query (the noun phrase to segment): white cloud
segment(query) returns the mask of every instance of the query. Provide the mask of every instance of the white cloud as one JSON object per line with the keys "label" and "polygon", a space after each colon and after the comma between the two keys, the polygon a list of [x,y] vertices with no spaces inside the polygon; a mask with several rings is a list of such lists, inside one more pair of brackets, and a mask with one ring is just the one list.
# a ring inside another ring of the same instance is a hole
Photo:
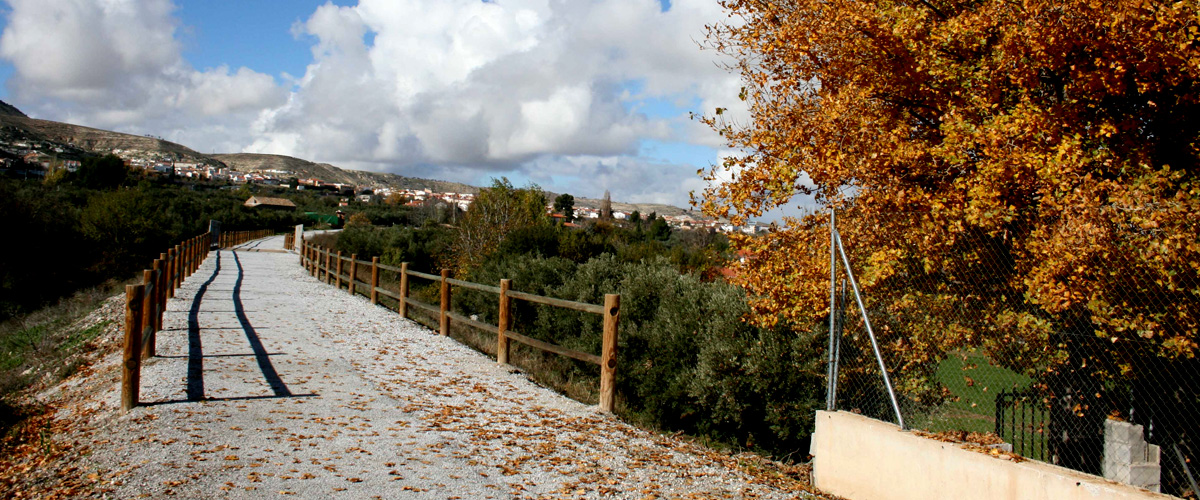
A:
{"label": "white cloud", "polygon": [[181,55],[175,6],[168,0],[12,0],[8,25],[0,39],[0,55],[17,69],[7,84],[18,105],[41,117],[166,136],[202,150],[235,150],[284,154],[350,167],[465,180],[510,172],[553,180],[547,188],[582,191],[609,188],[618,200],[686,203],[688,190],[703,188],[695,170],[706,165],[665,164],[636,157],[641,140],[654,139],[718,146],[718,135],[683,116],[646,116],[635,104],[643,98],[698,105],[701,113],[721,105],[738,117],[738,77],[717,67],[714,52],[699,50],[705,25],[728,20],[713,0],[676,0],[665,13],[657,0],[601,0],[586,2],[547,0],[362,0],[355,6],[323,5],[292,28],[300,43],[311,43],[312,59],[302,76],[274,78],[247,68],[196,71]]}
{"label": "white cloud", "polygon": [[[363,0],[355,7],[322,6],[294,31],[313,38],[313,59],[288,105],[265,116],[249,151],[276,152],[391,168],[430,164],[475,165],[485,169],[519,165],[545,155],[626,155],[634,153],[641,139],[684,135],[683,139],[712,143],[715,133],[679,122],[681,117],[649,117],[629,110],[626,100],[648,98],[667,98],[711,104],[722,94],[736,95],[737,78],[714,66],[713,53],[698,50],[704,23],[722,18],[718,5],[703,0],[677,2],[665,13],[656,0],[610,0],[598,2],[552,2],[533,0],[482,2],[476,0],[406,1]],[[641,92],[630,97],[625,85],[637,81]],[[336,140],[328,140],[333,129],[343,132]]]}
{"label": "white cloud", "polygon": [[[6,84],[18,103],[33,115],[96,126],[167,135],[185,127],[216,125],[224,127],[249,123],[249,116],[284,102],[287,93],[271,77],[243,67],[233,71],[224,66],[203,72],[194,70],[181,56],[173,4],[168,0],[10,0],[9,22],[0,38],[0,56],[11,63],[16,71]],[[155,125],[165,126],[165,130],[148,128]]]}

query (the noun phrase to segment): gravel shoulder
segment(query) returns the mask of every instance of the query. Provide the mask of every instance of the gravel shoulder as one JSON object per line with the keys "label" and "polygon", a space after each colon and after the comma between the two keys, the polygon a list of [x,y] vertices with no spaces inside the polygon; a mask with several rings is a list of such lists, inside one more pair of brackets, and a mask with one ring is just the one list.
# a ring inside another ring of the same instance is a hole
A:
{"label": "gravel shoulder", "polygon": [[[751,455],[730,456],[678,439],[645,431],[532,383],[523,374],[383,308],[317,281],[302,270],[295,254],[260,250],[282,248],[282,238],[272,238],[213,253],[170,302],[158,340],[157,355],[142,368],[141,406],[126,415],[97,419],[86,434],[87,466],[113,497],[255,498],[285,496],[315,498],[812,498],[801,485]],[[115,415],[120,393],[114,388],[93,394],[90,412]]]}

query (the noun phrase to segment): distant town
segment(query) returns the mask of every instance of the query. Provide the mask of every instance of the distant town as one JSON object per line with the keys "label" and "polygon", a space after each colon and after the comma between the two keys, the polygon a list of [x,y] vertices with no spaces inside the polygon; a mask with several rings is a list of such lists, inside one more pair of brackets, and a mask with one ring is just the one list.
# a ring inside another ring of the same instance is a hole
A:
{"label": "distant town", "polygon": [[[328,182],[318,178],[299,178],[296,172],[269,169],[243,172],[219,163],[190,160],[171,153],[151,152],[132,149],[112,149],[111,153],[123,159],[128,166],[157,175],[173,176],[177,178],[214,183],[225,183],[232,186],[248,184],[275,187],[281,190],[318,190],[341,196],[339,206],[348,206],[352,200],[364,204],[398,202],[408,206],[423,206],[429,203],[440,203],[456,207],[465,213],[475,199],[474,193],[434,192],[429,189],[402,189],[379,185],[367,186]],[[74,173],[81,165],[81,160],[88,152],[59,144],[36,141],[0,142],[0,174],[18,177],[43,177],[60,168]],[[738,226],[725,221],[682,215],[660,215],[673,228],[681,230],[707,230],[753,234],[767,230],[769,225],[753,222]],[[599,219],[603,216],[599,208],[575,207],[571,219],[580,220]],[[613,210],[612,219],[628,220],[634,212]],[[547,214],[563,219],[565,214],[555,214],[551,203],[546,206]],[[644,218],[650,214],[639,214]]]}

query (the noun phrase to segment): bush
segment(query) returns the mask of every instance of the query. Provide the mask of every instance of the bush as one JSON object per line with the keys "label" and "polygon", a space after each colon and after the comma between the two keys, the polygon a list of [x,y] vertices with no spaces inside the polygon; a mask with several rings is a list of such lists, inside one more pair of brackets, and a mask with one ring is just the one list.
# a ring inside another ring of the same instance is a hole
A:
{"label": "bush", "polygon": [[[620,365],[618,372],[619,411],[634,420],[663,429],[682,431],[783,456],[805,451],[812,428],[813,413],[820,405],[822,389],[822,332],[797,334],[783,329],[760,329],[741,321],[748,309],[742,290],[728,284],[703,281],[695,274],[680,274],[669,260],[662,256],[637,263],[624,262],[608,253],[580,265],[559,257],[543,258],[524,254],[486,262],[470,279],[494,286],[502,277],[511,279],[515,290],[590,303],[602,303],[605,292],[621,294]],[[597,315],[514,301],[512,315],[514,331],[565,347],[595,354],[600,353],[601,323]],[[456,293],[456,309],[495,324],[496,295],[465,291]],[[565,360],[550,364],[556,369],[572,371],[559,379],[596,378],[596,366]]]}

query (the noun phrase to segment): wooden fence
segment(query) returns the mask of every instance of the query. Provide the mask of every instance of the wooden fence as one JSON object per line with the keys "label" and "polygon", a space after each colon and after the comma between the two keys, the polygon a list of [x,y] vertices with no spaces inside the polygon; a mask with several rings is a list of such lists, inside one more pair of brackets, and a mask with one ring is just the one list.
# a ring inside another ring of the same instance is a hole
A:
{"label": "wooden fence", "polygon": [[[300,263],[313,276],[339,288],[345,288],[353,295],[362,287],[368,290],[372,304],[379,304],[379,295],[384,295],[396,300],[399,314],[407,319],[409,305],[424,310],[439,318],[439,333],[447,336],[452,321],[485,331],[497,332],[497,363],[509,364],[509,341],[513,340],[541,350],[600,365],[600,389],[599,408],[605,412],[612,412],[615,400],[615,377],[617,362],[617,339],[620,302],[620,294],[606,294],[603,306],[542,296],[510,290],[511,280],[501,279],[498,287],[453,279],[448,269],[442,269],[440,275],[436,275],[409,270],[407,262],[398,267],[379,264],[378,257],[373,257],[371,261],[358,260],[356,255],[345,256],[302,240],[300,248]],[[509,308],[511,299],[520,300],[601,315],[603,319],[602,351],[599,356],[566,348],[520,334],[511,330]],[[450,310],[451,286],[498,294],[498,326],[475,320]],[[409,297],[409,276],[440,283],[440,305],[432,305]],[[398,285],[395,291],[381,286],[378,275],[381,269],[398,273]],[[370,267],[371,283],[357,280],[360,265]]]}
{"label": "wooden fence", "polygon": [[140,373],[142,360],[155,355],[156,335],[161,328],[163,314],[167,301],[181,285],[184,279],[194,273],[208,256],[212,235],[206,232],[176,245],[153,261],[151,269],[143,270],[143,284],[126,285],[125,328],[121,398],[122,412],[127,412],[139,403]]}
{"label": "wooden fence", "polygon": [[254,240],[267,237],[274,234],[274,230],[254,230],[250,231],[238,231],[220,232],[218,248],[227,248],[242,244]]}

